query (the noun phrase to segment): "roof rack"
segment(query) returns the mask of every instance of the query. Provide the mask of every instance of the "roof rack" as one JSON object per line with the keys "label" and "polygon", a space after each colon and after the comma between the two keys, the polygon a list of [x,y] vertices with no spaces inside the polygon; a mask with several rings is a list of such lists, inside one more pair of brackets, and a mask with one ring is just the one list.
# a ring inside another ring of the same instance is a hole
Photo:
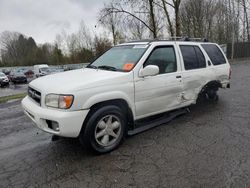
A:
{"label": "roof rack", "polygon": [[141,40],[135,40],[127,42],[125,43],[131,43],[144,42],[151,42],[158,41],[158,39],[143,39]]}
{"label": "roof rack", "polygon": [[182,37],[173,36],[169,38],[172,40],[178,41],[176,40],[181,41],[197,41],[204,42],[208,42],[208,39],[204,38],[196,38]]}
{"label": "roof rack", "polygon": [[160,41],[183,41],[198,42],[209,42],[208,39],[204,38],[193,38],[185,37],[171,36],[173,37],[169,37],[168,39],[147,39],[137,40],[126,42],[124,43],[128,44],[131,43],[146,42],[148,43]]}

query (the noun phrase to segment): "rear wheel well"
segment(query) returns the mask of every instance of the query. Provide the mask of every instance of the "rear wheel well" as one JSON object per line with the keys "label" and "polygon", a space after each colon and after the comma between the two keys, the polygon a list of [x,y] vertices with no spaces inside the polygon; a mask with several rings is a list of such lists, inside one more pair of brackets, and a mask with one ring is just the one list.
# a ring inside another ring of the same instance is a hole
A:
{"label": "rear wheel well", "polygon": [[132,111],[127,102],[123,99],[112,99],[114,100],[109,100],[101,102],[95,104],[90,107],[90,110],[87,116],[84,121],[81,131],[81,132],[84,131],[86,124],[93,113],[97,110],[105,106],[107,106],[111,105],[119,107],[125,114],[126,116],[128,125],[127,130],[133,129],[134,127],[134,120]]}
{"label": "rear wheel well", "polygon": [[204,86],[203,87],[200,92],[200,93],[204,93],[206,91],[210,89],[216,90],[216,91],[223,86],[221,85],[220,81],[211,81],[209,82]]}
{"label": "rear wheel well", "polygon": [[213,80],[215,81],[211,81],[206,84],[202,88],[200,91],[198,96],[197,99],[198,100],[202,98],[203,98],[204,95],[207,95],[205,94],[212,90],[216,95],[218,94],[216,94],[219,88],[222,88],[222,85],[220,81]]}

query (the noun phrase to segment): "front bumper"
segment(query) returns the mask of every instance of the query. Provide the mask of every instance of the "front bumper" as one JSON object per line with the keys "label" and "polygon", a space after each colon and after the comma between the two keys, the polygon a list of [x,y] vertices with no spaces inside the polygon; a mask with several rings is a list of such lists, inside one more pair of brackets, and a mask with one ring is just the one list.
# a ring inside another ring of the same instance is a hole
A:
{"label": "front bumper", "polygon": [[2,80],[4,81],[0,81],[0,85],[3,86],[9,85],[9,81]]}
{"label": "front bumper", "polygon": [[[33,120],[38,127],[39,128],[44,131],[53,134],[60,136],[67,137],[78,137],[78,136],[80,132],[84,121],[89,111],[90,110],[69,111],[60,111],[55,109],[51,109],[43,108],[30,99],[27,95],[22,101],[22,105],[24,109],[25,114]],[[58,125],[58,130],[53,129],[48,122],[52,122],[50,121],[56,122]]]}

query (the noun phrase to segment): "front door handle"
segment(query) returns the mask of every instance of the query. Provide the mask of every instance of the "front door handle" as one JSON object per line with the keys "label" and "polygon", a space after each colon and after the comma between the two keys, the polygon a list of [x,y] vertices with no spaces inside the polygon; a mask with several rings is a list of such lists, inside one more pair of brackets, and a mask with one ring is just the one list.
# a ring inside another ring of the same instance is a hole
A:
{"label": "front door handle", "polygon": [[181,75],[177,75],[179,76],[176,76],[176,78],[182,78]]}

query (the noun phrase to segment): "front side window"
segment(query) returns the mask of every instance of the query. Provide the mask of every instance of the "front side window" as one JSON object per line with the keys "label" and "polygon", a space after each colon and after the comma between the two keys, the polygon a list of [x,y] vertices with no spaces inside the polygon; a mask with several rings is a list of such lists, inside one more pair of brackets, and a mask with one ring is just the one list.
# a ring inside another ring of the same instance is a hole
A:
{"label": "front side window", "polygon": [[156,47],[151,54],[144,64],[144,67],[148,65],[155,65],[159,67],[159,74],[161,74],[175,72],[177,71],[177,67],[175,51],[173,46],[165,46],[163,47]]}
{"label": "front side window", "polygon": [[206,67],[206,61],[204,56],[202,52],[198,46],[186,45],[181,45],[180,47],[183,58],[185,70],[189,70],[202,68]]}
{"label": "front side window", "polygon": [[136,45],[117,46],[112,48],[105,53],[92,63],[86,67],[89,68],[96,68],[114,71],[122,71],[127,72],[133,69],[136,64],[140,59],[148,47],[148,45],[140,44]]}
{"label": "front side window", "polygon": [[221,51],[216,45],[212,44],[204,44],[200,45],[202,46],[208,55],[213,64],[214,65],[218,65],[227,63],[226,62],[226,60]]}

